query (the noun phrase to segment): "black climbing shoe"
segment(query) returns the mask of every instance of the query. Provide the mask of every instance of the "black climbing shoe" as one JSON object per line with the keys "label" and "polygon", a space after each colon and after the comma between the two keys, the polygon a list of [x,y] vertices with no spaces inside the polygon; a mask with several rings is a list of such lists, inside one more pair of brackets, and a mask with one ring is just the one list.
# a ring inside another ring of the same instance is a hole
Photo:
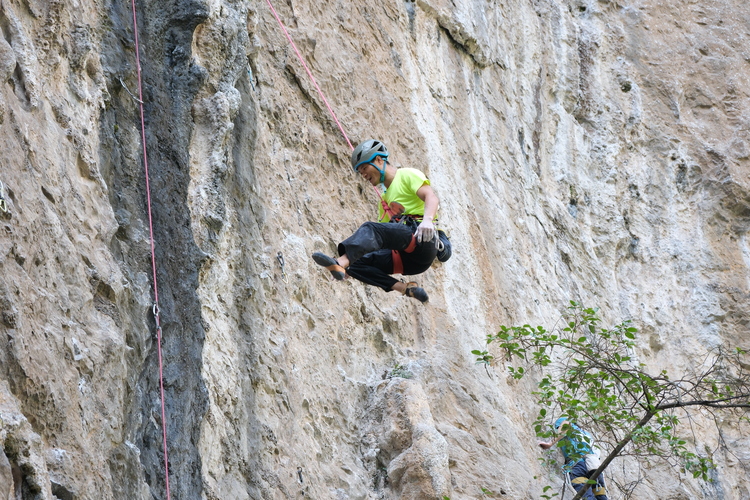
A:
{"label": "black climbing shoe", "polygon": [[313,260],[319,265],[325,267],[331,274],[336,280],[344,280],[346,276],[345,269],[339,265],[336,259],[319,252],[312,253]]}
{"label": "black climbing shoe", "polygon": [[404,295],[414,298],[418,300],[423,303],[428,302],[429,298],[425,290],[413,282],[409,282],[405,291],[404,290]]}

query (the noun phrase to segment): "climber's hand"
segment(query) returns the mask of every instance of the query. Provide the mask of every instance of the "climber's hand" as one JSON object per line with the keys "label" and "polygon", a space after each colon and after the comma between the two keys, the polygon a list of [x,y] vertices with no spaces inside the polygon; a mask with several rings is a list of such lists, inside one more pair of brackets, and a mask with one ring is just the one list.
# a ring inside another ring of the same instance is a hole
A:
{"label": "climber's hand", "polygon": [[432,217],[424,217],[422,221],[419,225],[416,232],[416,237],[417,243],[428,242],[432,241],[435,237],[436,233],[434,225],[432,221]]}

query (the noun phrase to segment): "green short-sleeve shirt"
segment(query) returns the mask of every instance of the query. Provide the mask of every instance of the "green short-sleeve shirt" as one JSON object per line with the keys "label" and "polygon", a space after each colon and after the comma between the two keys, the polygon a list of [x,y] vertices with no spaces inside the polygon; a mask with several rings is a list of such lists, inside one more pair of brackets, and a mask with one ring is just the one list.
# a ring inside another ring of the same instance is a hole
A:
{"label": "green short-sleeve shirt", "polygon": [[[424,203],[416,193],[424,185],[430,185],[430,182],[423,173],[418,170],[411,168],[402,168],[398,169],[392,182],[383,196],[383,198],[395,215],[405,214],[420,215],[424,215]],[[379,208],[379,221],[386,222],[390,221],[390,216],[386,214],[381,204]]]}

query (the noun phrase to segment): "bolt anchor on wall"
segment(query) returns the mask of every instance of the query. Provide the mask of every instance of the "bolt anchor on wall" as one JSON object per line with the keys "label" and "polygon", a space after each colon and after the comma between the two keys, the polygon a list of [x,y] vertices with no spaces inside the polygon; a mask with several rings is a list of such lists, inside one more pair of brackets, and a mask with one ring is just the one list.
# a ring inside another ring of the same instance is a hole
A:
{"label": "bolt anchor on wall", "polygon": [[280,250],[277,254],[277,259],[279,263],[281,270],[282,281],[288,284],[288,277],[285,270],[285,263],[284,258],[281,251]]}
{"label": "bolt anchor on wall", "polygon": [[7,203],[5,197],[5,188],[4,184],[0,181],[0,209],[3,213],[7,213],[8,212]]}

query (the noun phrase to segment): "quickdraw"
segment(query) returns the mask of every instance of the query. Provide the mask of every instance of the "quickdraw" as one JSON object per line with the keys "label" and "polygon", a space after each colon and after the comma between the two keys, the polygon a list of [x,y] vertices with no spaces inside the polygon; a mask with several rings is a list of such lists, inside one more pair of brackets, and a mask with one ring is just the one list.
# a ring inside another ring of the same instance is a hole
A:
{"label": "quickdraw", "polygon": [[280,266],[281,270],[282,281],[288,284],[288,277],[285,271],[285,263],[284,258],[281,251],[279,251],[276,256]]}
{"label": "quickdraw", "polygon": [[125,84],[122,79],[123,78],[119,78],[119,80],[122,86],[126,91],[134,100],[140,104],[143,104],[143,101],[135,96],[129,89]]}
{"label": "quickdraw", "polygon": [[5,189],[3,184],[0,180],[0,209],[3,213],[7,213],[8,209],[7,210],[7,205],[5,197]]}
{"label": "quickdraw", "polygon": [[156,331],[155,332],[157,337],[157,341],[161,344],[161,340],[162,328],[160,322],[160,309],[157,303],[154,303],[152,310],[156,327]]}

